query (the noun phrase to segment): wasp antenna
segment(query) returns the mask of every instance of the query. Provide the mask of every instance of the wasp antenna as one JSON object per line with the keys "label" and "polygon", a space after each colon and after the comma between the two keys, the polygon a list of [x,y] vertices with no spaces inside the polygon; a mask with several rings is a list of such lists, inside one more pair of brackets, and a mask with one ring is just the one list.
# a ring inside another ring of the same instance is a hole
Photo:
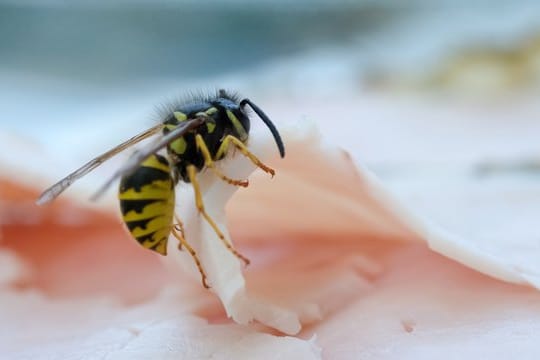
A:
{"label": "wasp antenna", "polygon": [[275,126],[264,112],[255,104],[250,100],[246,98],[241,101],[240,104],[241,107],[245,107],[247,103],[250,106],[260,118],[267,126],[270,130],[275,140],[277,146],[279,150],[280,156],[283,158],[285,155],[285,151],[283,142],[279,133]]}

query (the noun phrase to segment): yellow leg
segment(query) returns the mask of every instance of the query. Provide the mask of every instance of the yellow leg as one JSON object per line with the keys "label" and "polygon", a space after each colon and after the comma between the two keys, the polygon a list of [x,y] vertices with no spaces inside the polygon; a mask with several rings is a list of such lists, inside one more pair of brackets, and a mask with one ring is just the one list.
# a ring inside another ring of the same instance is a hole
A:
{"label": "yellow leg", "polygon": [[213,160],[212,159],[210,152],[204,140],[200,134],[196,134],[196,142],[197,146],[200,150],[205,160],[205,166],[209,168],[220,178],[224,181],[232,185],[247,187],[249,183],[247,180],[238,180],[232,179],[226,176],[217,169]]}
{"label": "yellow leg", "polygon": [[267,173],[271,174],[272,178],[275,174],[275,171],[271,168],[262,163],[254,154],[249,151],[244,143],[239,139],[231,135],[227,135],[222,142],[220,146],[216,155],[218,159],[225,155],[231,142],[242,152],[242,154],[249,158],[255,165]]}
{"label": "yellow leg", "polygon": [[190,164],[187,168],[189,178],[194,190],[196,203],[198,210],[203,216],[208,223],[213,229],[219,238],[230,252],[243,261],[245,265],[249,265],[250,261],[245,257],[235,250],[231,243],[227,240],[223,234],[219,229],[216,224],[210,216],[206,213],[203,202],[202,196],[198,182],[196,177],[197,173],[196,167]]}
{"label": "yellow leg", "polygon": [[[183,223],[179,217],[175,215],[176,223],[175,225],[174,223],[174,229],[179,232],[181,233],[182,238],[185,238],[185,235]],[[179,250],[182,250],[182,242],[180,242],[178,246]]]}
{"label": "yellow leg", "polygon": [[206,274],[198,257],[194,249],[188,244],[183,235],[177,229],[177,225],[175,225],[172,230],[173,236],[179,240],[179,248],[185,247],[193,258],[196,265],[200,273],[203,286],[208,289],[210,287],[207,282],[207,278]]}

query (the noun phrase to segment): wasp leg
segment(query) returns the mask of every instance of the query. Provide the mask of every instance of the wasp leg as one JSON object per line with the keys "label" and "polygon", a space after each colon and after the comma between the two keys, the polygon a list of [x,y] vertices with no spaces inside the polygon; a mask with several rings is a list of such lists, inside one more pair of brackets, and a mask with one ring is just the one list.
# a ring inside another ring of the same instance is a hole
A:
{"label": "wasp leg", "polygon": [[215,167],[215,163],[212,159],[210,152],[203,138],[199,133],[195,137],[197,146],[201,151],[205,160],[205,166],[209,168],[220,178],[224,181],[232,185],[247,187],[249,183],[247,180],[238,180],[232,179],[223,174],[220,170]]}
{"label": "wasp leg", "polygon": [[[175,215],[176,223],[175,225],[174,223],[174,228],[175,230],[180,232],[181,236],[185,239],[185,235],[183,223],[179,217]],[[182,242],[180,242],[178,246],[178,248],[181,252],[182,250]]]}
{"label": "wasp leg", "polygon": [[227,151],[229,147],[231,142],[241,151],[243,155],[249,158],[252,162],[254,164],[262,170],[269,174],[273,177],[275,175],[275,171],[271,168],[262,163],[253,153],[249,151],[244,143],[239,139],[232,135],[227,135],[222,142],[220,146],[216,155],[216,158],[221,158]]}
{"label": "wasp leg", "polygon": [[219,229],[211,217],[206,213],[203,202],[202,196],[198,182],[196,177],[197,173],[196,167],[193,165],[189,165],[187,168],[188,175],[191,183],[193,187],[195,194],[196,205],[198,210],[203,216],[229,251],[235,255],[238,258],[244,262],[246,266],[250,263],[249,259],[240,254],[225,237]]}
{"label": "wasp leg", "polygon": [[176,224],[171,231],[174,237],[179,240],[179,248],[185,247],[188,251],[192,257],[201,275],[202,284],[206,289],[210,288],[207,282],[207,277],[205,272],[199,259],[197,254],[193,248],[189,244],[185,239],[182,233],[179,232]]}

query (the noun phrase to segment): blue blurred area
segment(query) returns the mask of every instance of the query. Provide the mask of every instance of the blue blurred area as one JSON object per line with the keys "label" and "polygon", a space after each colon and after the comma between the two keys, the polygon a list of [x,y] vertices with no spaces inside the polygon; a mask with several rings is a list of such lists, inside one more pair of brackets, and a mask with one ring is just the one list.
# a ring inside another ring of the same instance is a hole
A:
{"label": "blue blurred area", "polygon": [[280,5],[212,2],[201,3],[191,2],[153,4],[149,3],[125,4],[31,5],[22,6],[13,4],[0,5],[0,67],[20,71],[28,71],[95,82],[122,81],[147,77],[180,78],[210,77],[283,57],[296,55],[314,48],[350,44],[358,34],[371,33],[390,25],[399,10],[392,7],[370,4],[342,6],[292,6],[286,3]]}
{"label": "blue blurred area", "polygon": [[356,1],[304,0],[251,2],[242,0],[182,1],[73,1],[0,1],[0,74],[15,74],[19,76],[44,76],[82,83],[86,86],[120,86],[149,79],[177,81],[214,78],[224,74],[239,74],[259,69],[267,64],[294,65],[293,71],[303,76],[303,70],[308,69],[303,80],[308,85],[313,78],[316,84],[332,80],[331,86],[347,91],[349,87],[331,79],[337,68],[355,82],[361,81],[366,72],[377,73],[398,69],[427,70],[454,52],[477,47],[509,47],[515,40],[540,32],[540,2],[502,0],[471,2],[462,0]]}
{"label": "blue blurred area", "polygon": [[365,92],[419,91],[423,96],[441,89],[451,89],[460,96],[472,88],[482,94],[509,87],[525,87],[535,82],[540,84],[540,39],[540,1],[518,1],[500,0],[471,2],[463,0],[355,1],[308,0],[250,1],[245,0],[169,1],[13,1],[0,1],[0,94],[3,104],[0,114],[0,130],[24,135],[42,142],[47,147],[64,148],[55,139],[76,143],[81,132],[98,141],[105,130],[112,144],[130,134],[155,122],[149,115],[154,105],[191,90],[222,87],[235,89],[275,109],[295,109],[311,118],[335,108],[354,114],[361,113],[356,107]]}

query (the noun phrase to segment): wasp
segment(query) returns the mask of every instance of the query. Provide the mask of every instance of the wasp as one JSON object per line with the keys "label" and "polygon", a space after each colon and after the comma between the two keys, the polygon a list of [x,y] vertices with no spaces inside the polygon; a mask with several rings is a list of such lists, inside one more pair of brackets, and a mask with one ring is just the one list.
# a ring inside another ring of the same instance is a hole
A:
{"label": "wasp", "polygon": [[274,177],[275,171],[261,162],[247,147],[250,128],[250,118],[247,107],[251,108],[266,125],[274,137],[281,158],[285,155],[284,144],[278,131],[266,114],[248,98],[241,99],[236,95],[220,89],[215,96],[194,96],[189,100],[173,106],[165,113],[161,122],[155,126],[135,136],[93,159],[44,191],[36,202],[41,205],[52,201],[77,180],[81,178],[115,155],[147,138],[157,135],[157,140],[136,151],[128,160],[95,194],[91,199],[96,200],[115,181],[120,178],[118,196],[122,219],[131,236],[143,247],[163,255],[167,254],[168,236],[173,235],[179,242],[179,249],[186,248],[191,255],[201,275],[203,286],[208,288],[205,272],[195,251],[185,239],[182,222],[175,213],[175,188],[179,182],[189,183],[193,188],[197,210],[213,229],[226,248],[247,265],[250,261],[238,252],[226,238],[205,209],[197,175],[206,168],[222,180],[232,185],[244,187],[248,186],[248,180],[229,178],[216,166],[216,162],[226,157],[231,147],[235,148],[258,167]]}

